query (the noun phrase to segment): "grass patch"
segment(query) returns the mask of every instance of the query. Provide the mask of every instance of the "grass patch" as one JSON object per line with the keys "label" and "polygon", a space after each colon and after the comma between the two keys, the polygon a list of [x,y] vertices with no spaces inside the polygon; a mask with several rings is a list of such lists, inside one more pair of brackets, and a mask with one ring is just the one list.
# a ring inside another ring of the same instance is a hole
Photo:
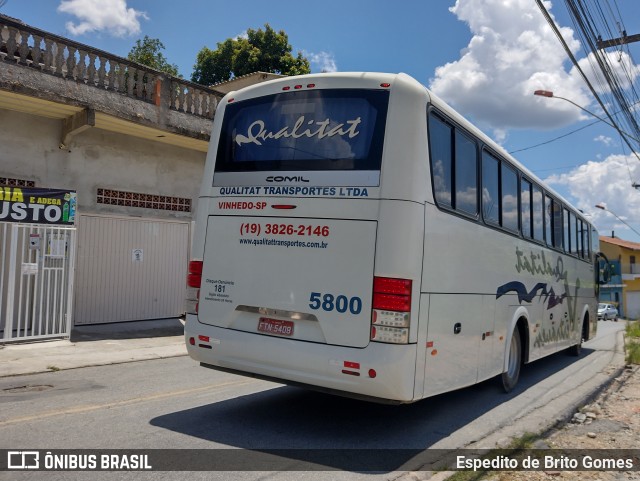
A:
{"label": "grass patch", "polygon": [[60,371],[60,368],[56,366],[52,365],[50,365],[46,367],[48,368],[46,369],[50,369],[49,370],[54,372],[59,371]]}
{"label": "grass patch", "polygon": [[[511,441],[507,447],[490,451],[485,455],[480,458],[485,459],[492,459],[501,456],[507,456],[511,458],[519,458],[520,451],[524,451],[532,448],[534,442],[540,439],[540,435],[532,433],[525,433],[524,435]],[[478,481],[486,478],[489,475],[497,473],[490,469],[480,469],[477,471],[458,471],[447,479],[447,481]]]}
{"label": "grass patch", "polygon": [[629,364],[640,364],[640,322],[636,321],[628,322],[626,328],[626,362]]}

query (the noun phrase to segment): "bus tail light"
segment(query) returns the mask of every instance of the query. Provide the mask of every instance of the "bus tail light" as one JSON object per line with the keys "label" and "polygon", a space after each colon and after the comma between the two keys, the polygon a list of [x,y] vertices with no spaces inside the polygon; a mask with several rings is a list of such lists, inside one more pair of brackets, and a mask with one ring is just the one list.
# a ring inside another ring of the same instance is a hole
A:
{"label": "bus tail light", "polygon": [[203,261],[199,260],[191,260],[188,265],[188,272],[186,281],[187,287],[185,305],[185,309],[188,314],[197,314],[203,266]]}
{"label": "bus tail light", "polygon": [[409,343],[409,336],[411,303],[412,281],[407,279],[402,279],[382,277],[374,277],[371,340],[381,342],[403,344]]}

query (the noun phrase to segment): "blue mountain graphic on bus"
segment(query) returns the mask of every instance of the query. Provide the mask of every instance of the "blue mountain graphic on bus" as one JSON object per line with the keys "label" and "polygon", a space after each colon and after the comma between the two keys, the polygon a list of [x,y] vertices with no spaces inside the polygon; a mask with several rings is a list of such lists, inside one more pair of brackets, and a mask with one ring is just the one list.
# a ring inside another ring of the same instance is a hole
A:
{"label": "blue mountain graphic on bus", "polygon": [[511,281],[497,288],[496,299],[497,299],[510,292],[515,292],[518,296],[518,301],[520,305],[524,302],[531,303],[536,296],[544,297],[544,302],[547,302],[547,309],[551,309],[556,306],[563,303],[564,299],[567,297],[565,293],[560,296],[557,296],[552,288],[548,289],[548,285],[545,283],[537,283],[529,292],[524,284],[518,281]]}

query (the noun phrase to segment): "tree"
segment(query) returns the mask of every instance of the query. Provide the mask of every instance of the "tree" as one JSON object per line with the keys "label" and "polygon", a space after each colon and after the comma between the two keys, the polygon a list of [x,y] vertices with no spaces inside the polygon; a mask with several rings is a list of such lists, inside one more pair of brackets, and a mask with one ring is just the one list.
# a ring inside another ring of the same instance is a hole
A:
{"label": "tree", "polygon": [[212,50],[205,46],[198,52],[191,81],[205,85],[210,85],[229,80],[233,77],[237,77],[258,71],[288,75],[310,74],[310,63],[299,51],[296,57],[291,54],[292,48],[288,41],[288,35],[282,30],[276,32],[269,24],[265,24],[265,29],[248,29],[246,37],[230,38],[222,42],[217,43],[217,50]]}
{"label": "tree", "polygon": [[164,56],[161,51],[165,49],[164,45],[159,39],[149,38],[146,34],[143,40],[138,39],[135,45],[129,53],[127,58],[132,61],[145,65],[159,71],[167,73],[175,77],[183,77],[178,72],[178,67],[174,64],[169,64],[167,60]]}

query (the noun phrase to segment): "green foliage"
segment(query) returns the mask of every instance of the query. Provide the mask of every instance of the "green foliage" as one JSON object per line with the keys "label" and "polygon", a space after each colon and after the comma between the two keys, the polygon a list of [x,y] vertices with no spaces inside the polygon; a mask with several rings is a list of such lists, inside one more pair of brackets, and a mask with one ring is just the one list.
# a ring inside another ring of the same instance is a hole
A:
{"label": "green foliage", "polygon": [[178,72],[178,67],[174,64],[170,64],[164,56],[161,51],[165,49],[164,45],[159,39],[149,38],[146,34],[143,40],[138,39],[135,46],[130,51],[127,58],[132,61],[145,65],[159,71],[167,73],[175,77],[183,77]]}
{"label": "green foliage", "polygon": [[640,322],[637,321],[633,322],[628,322],[626,329],[626,336],[627,340],[626,351],[626,362],[630,364],[640,364]]}
{"label": "green foliage", "polygon": [[[522,456],[533,447],[534,443],[542,437],[538,434],[527,432],[520,437],[512,439],[508,446],[504,448],[490,450],[480,458],[489,460],[504,456],[508,457],[512,459],[517,459],[520,465],[522,462]],[[492,475],[497,473],[491,469],[479,468],[477,471],[467,470],[458,471],[446,478],[449,481],[479,481],[489,479],[494,479]],[[438,470],[443,471],[447,469],[453,469],[452,465]]]}
{"label": "green foliage", "polygon": [[626,329],[627,336],[632,337],[640,338],[640,321],[632,321],[627,324]]}
{"label": "green foliage", "polygon": [[269,24],[265,24],[265,29],[248,29],[246,37],[231,38],[217,44],[217,50],[212,50],[205,46],[197,55],[191,81],[205,85],[210,85],[255,72],[259,71],[287,75],[297,75],[310,73],[309,61],[299,52],[295,58],[291,53],[292,48],[288,41],[288,36],[283,30],[276,32]]}

